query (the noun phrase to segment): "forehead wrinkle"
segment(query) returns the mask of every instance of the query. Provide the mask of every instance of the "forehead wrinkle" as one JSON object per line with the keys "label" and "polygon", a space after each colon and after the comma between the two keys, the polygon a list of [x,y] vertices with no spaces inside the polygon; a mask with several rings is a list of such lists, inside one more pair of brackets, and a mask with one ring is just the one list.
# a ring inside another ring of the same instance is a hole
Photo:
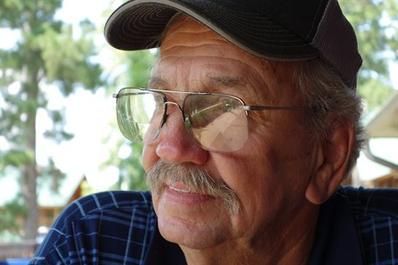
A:
{"label": "forehead wrinkle", "polygon": [[198,57],[192,57],[170,56],[162,57],[158,60],[157,65],[153,68],[155,69],[152,73],[150,78],[154,80],[150,84],[156,85],[160,88],[165,89],[186,91],[195,90],[200,91],[201,86],[198,86],[202,81],[201,75],[203,75],[203,71],[196,71],[194,67],[198,67],[192,62]]}
{"label": "forehead wrinkle", "polygon": [[[209,60],[208,64],[214,64],[215,72],[214,76],[223,75],[223,72],[228,73],[231,69],[235,70],[229,76],[240,77],[243,85],[246,89],[239,89],[236,93],[253,104],[259,104],[282,99],[281,78],[284,78],[284,73],[280,78],[279,67],[273,67],[273,63],[249,53],[234,45],[207,27],[187,17],[181,15],[176,17],[169,25],[163,37],[160,53],[161,58],[165,60],[175,57],[178,57],[197,62],[197,60]],[[210,71],[205,67],[205,73],[200,73],[194,77],[199,79],[195,81],[200,83],[202,89],[204,84],[212,82],[203,77]],[[193,80],[183,80],[193,88]],[[233,63],[237,63],[238,68],[228,67]],[[178,67],[170,63],[166,68],[172,67],[176,69]],[[218,82],[225,87],[225,82]],[[180,77],[170,77],[173,79],[180,79]],[[184,77],[192,77],[192,73]],[[183,72],[187,73],[187,69],[183,69]],[[233,85],[237,87],[238,83]],[[216,61],[219,57],[220,61]],[[267,102],[263,101],[267,98]],[[189,67],[196,67],[192,65]]]}
{"label": "forehead wrinkle", "polygon": [[195,44],[199,46],[213,41],[225,43],[228,43],[228,41],[220,35],[216,33],[208,27],[200,22],[194,19],[189,17],[182,14],[177,14],[179,15],[174,16],[167,26],[162,35],[160,48],[162,46],[167,50],[167,44],[178,46],[185,46],[186,43],[192,42],[192,38],[195,37]]}
{"label": "forehead wrinkle", "polygon": [[[161,50],[166,51],[171,48],[176,47],[187,47],[185,46],[194,47],[198,47],[209,44],[214,45],[212,44],[217,43],[224,44],[229,42],[220,36],[215,34],[215,33],[208,30],[204,31],[198,31],[200,32],[192,31],[173,31],[167,34],[163,41],[162,40]],[[194,37],[196,41],[192,42],[192,40]],[[186,44],[189,43],[189,45]]]}
{"label": "forehead wrinkle", "polygon": [[199,51],[209,46],[222,45],[229,44],[229,42],[221,36],[217,34],[213,31],[207,27],[197,22],[194,22],[190,20],[187,20],[188,23],[180,23],[183,21],[177,21],[177,23],[172,23],[172,25],[167,31],[164,35],[160,47],[160,54],[164,54],[173,53],[175,50],[182,51],[185,49],[194,49]]}
{"label": "forehead wrinkle", "polygon": [[[246,101],[255,104],[265,103],[260,101],[257,93],[261,92],[259,95],[266,94],[268,99],[271,94],[269,80],[266,80],[264,73],[260,73],[261,70],[268,71],[265,69],[256,69],[260,67],[254,67],[235,58],[222,58],[226,61],[219,62],[212,56],[185,56],[183,57],[170,55],[160,57],[159,64],[154,68],[153,75],[155,84],[165,88],[171,86],[174,88],[183,81],[184,82],[183,89],[205,89],[215,90],[222,92],[217,87],[230,90],[234,95],[239,96]],[[195,66],[185,64],[188,62],[196,62],[196,66],[200,67],[201,63],[202,59],[204,67],[199,72],[191,69]],[[175,75],[178,67],[182,68],[184,73],[191,72],[187,75],[183,75],[179,77]],[[239,66],[231,68],[232,65]],[[191,76],[195,74],[195,79]]]}

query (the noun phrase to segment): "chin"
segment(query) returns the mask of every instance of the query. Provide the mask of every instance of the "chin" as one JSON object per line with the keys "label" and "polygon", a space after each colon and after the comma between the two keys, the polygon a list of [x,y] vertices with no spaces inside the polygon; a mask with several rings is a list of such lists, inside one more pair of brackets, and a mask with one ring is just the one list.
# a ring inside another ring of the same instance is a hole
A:
{"label": "chin", "polygon": [[193,249],[204,249],[213,247],[222,243],[227,240],[226,234],[219,230],[215,234],[214,231],[218,228],[203,227],[202,225],[189,223],[185,222],[182,220],[164,220],[160,217],[158,223],[160,233],[166,240],[177,244],[182,247]]}
{"label": "chin", "polygon": [[229,217],[226,210],[222,209],[218,206],[216,201],[209,201],[205,203],[201,202],[201,205],[185,205],[175,201],[171,202],[166,198],[162,196],[153,196],[154,202],[154,206],[158,219],[158,226],[160,233],[166,240],[188,248],[197,249],[209,248],[219,244],[228,239],[231,230]]}

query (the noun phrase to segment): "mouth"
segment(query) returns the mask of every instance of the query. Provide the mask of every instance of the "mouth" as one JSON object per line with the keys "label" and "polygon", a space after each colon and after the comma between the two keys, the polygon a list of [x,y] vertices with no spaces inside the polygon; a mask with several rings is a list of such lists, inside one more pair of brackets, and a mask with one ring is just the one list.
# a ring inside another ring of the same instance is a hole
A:
{"label": "mouth", "polygon": [[189,205],[206,202],[215,199],[215,197],[202,192],[203,191],[197,191],[192,188],[189,186],[181,182],[175,182],[173,183],[166,183],[165,186],[163,194],[165,198],[175,203],[189,204]]}
{"label": "mouth", "polygon": [[174,186],[168,186],[168,188],[174,191],[184,193],[190,193],[191,191],[190,189],[186,189],[178,188]]}
{"label": "mouth", "polygon": [[178,182],[166,183],[166,185],[167,187],[172,190],[177,192],[188,193],[197,193],[199,192],[195,192],[192,187],[183,183],[184,182],[176,181]]}

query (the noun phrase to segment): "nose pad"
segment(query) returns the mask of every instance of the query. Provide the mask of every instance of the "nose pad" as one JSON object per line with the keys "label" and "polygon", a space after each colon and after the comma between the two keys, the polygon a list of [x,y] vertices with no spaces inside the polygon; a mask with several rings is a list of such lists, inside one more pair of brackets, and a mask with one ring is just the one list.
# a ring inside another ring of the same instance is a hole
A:
{"label": "nose pad", "polygon": [[[165,105],[165,110],[163,119],[158,133],[160,133],[160,129],[165,125],[169,116],[170,116],[169,112],[170,108],[173,109],[173,107],[179,110],[181,114],[182,120],[185,126],[185,120],[183,111],[179,104],[175,102],[170,102],[168,101],[164,103]],[[172,112],[172,113],[176,112],[176,110]]]}
{"label": "nose pad", "polygon": [[168,137],[166,138],[173,137],[179,135],[180,138],[185,138],[184,134],[189,133],[185,125],[184,119],[184,115],[181,108],[177,103],[173,102],[165,102],[165,110],[163,119],[160,126],[156,133],[157,142],[159,142],[161,138]]}

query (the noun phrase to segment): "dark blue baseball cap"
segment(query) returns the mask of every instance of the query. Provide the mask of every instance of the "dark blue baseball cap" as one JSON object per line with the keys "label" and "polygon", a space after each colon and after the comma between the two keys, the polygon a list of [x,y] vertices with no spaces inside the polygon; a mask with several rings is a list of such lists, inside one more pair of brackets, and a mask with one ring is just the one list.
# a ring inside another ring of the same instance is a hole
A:
{"label": "dark blue baseball cap", "polygon": [[184,0],[131,0],[124,3],[111,14],[105,26],[105,36],[107,40],[113,47],[124,50],[138,50],[159,47],[163,32],[171,19],[177,14],[185,14],[201,22],[236,45],[253,54],[270,60],[287,61],[294,61],[307,60],[320,57],[329,63],[340,75],[343,81],[351,88],[356,88],[357,74],[362,62],[358,50],[356,37],[353,28],[343,14],[337,0]]}

